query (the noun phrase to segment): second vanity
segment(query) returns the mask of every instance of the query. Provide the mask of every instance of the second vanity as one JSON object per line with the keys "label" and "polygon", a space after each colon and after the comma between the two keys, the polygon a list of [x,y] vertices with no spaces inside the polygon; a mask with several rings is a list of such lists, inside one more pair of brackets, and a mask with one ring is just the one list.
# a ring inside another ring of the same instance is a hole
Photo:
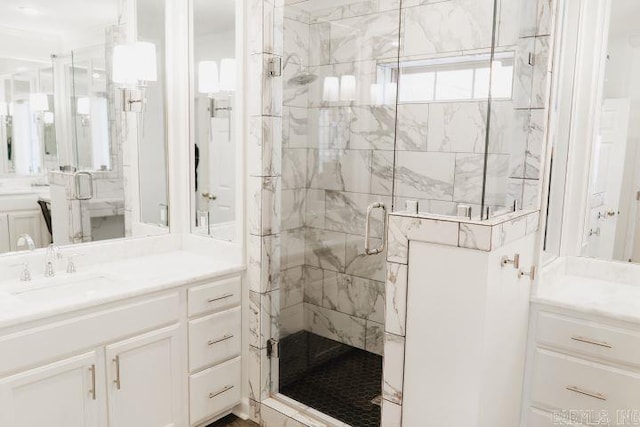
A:
{"label": "second vanity", "polygon": [[[202,426],[230,412],[241,401],[241,275],[244,268],[240,249],[233,245],[187,235],[167,235],[157,237],[83,246],[83,256],[73,258],[71,252],[56,263],[56,277],[41,277],[44,258],[38,255],[14,255],[0,260],[9,276],[0,278],[0,426],[23,427],[41,425],[68,427],[130,427],[146,425],[181,426]],[[21,266],[10,264],[29,259],[33,281],[19,282]],[[69,261],[76,265],[77,273],[64,273]]]}
{"label": "second vanity", "polygon": [[558,258],[543,270],[537,290],[532,298],[525,392],[525,406],[522,425],[529,427],[548,427],[560,425],[584,426],[595,425],[637,425],[640,420],[640,266],[581,258]]}

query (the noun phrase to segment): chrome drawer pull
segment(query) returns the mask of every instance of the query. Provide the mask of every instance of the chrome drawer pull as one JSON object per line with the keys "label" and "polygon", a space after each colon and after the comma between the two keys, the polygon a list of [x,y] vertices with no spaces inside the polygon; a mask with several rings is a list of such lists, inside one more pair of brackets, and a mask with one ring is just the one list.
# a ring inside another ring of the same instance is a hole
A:
{"label": "chrome drawer pull", "polygon": [[612,349],[610,348],[614,348],[609,344],[605,342],[601,342],[578,336],[574,336],[576,337],[571,337],[572,340],[584,343],[590,344],[607,348]]}
{"label": "chrome drawer pull", "polygon": [[234,387],[233,385],[227,385],[222,389],[216,392],[210,392],[209,394],[209,398],[211,399],[219,395],[228,391]]}
{"label": "chrome drawer pull", "polygon": [[233,333],[228,335],[224,335],[223,337],[213,340],[209,340],[208,343],[209,346],[225,341],[234,337]]}
{"label": "chrome drawer pull", "polygon": [[206,300],[210,303],[211,303],[224,299],[232,297],[235,294],[231,293],[230,294],[226,294],[220,297],[210,299]]}
{"label": "chrome drawer pull", "polygon": [[590,392],[583,390],[576,386],[567,386],[566,389],[573,392],[590,397],[600,400],[605,401],[607,400],[605,396],[603,394]]}
{"label": "chrome drawer pull", "polygon": [[91,388],[89,391],[90,395],[91,395],[93,400],[96,400],[96,367],[93,363],[89,369],[89,370],[91,374]]}

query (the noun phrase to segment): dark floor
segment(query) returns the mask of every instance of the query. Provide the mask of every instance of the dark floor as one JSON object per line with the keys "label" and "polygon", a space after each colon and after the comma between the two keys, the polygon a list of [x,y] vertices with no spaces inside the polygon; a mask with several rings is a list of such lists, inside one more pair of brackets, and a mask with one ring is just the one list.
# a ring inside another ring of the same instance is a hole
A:
{"label": "dark floor", "polygon": [[303,331],[280,340],[280,393],[355,427],[378,427],[380,423],[380,406],[371,402],[381,395],[382,367],[382,357]]}
{"label": "dark floor", "polygon": [[208,427],[258,427],[258,424],[248,420],[243,420],[239,418],[234,415],[229,415],[207,426]]}

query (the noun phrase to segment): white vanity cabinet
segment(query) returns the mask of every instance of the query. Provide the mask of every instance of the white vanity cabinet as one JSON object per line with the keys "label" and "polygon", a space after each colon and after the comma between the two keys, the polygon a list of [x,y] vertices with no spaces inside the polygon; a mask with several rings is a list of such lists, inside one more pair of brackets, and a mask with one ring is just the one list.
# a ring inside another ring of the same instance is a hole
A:
{"label": "white vanity cabinet", "polygon": [[97,353],[93,351],[13,375],[0,381],[0,426],[23,427],[43,426],[90,427],[99,425],[97,391],[99,378]]}
{"label": "white vanity cabinet", "polygon": [[528,357],[527,382],[528,405],[523,414],[523,427],[550,427],[558,424],[565,418],[570,418],[577,423],[570,425],[630,425],[622,422],[627,416],[637,420],[640,405],[640,327],[632,324],[624,324],[613,319],[595,318],[586,314],[576,313],[545,305],[534,305],[530,327],[531,342]]}
{"label": "white vanity cabinet", "polygon": [[0,253],[4,252],[17,251],[17,239],[22,234],[28,234],[32,237],[37,248],[44,247],[50,243],[50,237],[41,213],[39,210],[31,210],[27,211],[0,212]]}
{"label": "white vanity cabinet", "polygon": [[178,324],[169,327],[106,346],[107,381],[107,387],[110,427],[125,427],[160,426],[167,427],[179,425],[180,379],[180,365],[175,362],[179,360]]}
{"label": "white vanity cabinet", "polygon": [[[0,426],[23,427],[47,426],[52,427],[181,427],[203,425],[230,412],[241,400],[241,366],[240,359],[241,325],[240,308],[241,282],[240,275],[193,286],[184,286],[161,293],[83,311],[78,314],[51,319],[22,329],[0,330]],[[194,311],[189,299],[200,307]],[[198,363],[189,367],[189,360],[194,360]],[[197,335],[190,332],[191,328],[198,329]]]}

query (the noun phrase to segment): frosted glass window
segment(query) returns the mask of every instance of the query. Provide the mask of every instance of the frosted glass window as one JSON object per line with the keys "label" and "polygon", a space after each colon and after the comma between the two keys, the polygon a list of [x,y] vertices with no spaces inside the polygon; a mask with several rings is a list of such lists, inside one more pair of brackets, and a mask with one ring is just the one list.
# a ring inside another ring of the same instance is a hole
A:
{"label": "frosted glass window", "polygon": [[421,73],[407,73],[401,75],[399,89],[399,97],[402,102],[415,102],[430,101],[434,99],[435,85],[436,72],[423,72]]}
{"label": "frosted glass window", "polygon": [[465,69],[461,70],[441,71],[437,73],[435,100],[464,100],[472,98],[474,78],[474,74],[473,69]]}

